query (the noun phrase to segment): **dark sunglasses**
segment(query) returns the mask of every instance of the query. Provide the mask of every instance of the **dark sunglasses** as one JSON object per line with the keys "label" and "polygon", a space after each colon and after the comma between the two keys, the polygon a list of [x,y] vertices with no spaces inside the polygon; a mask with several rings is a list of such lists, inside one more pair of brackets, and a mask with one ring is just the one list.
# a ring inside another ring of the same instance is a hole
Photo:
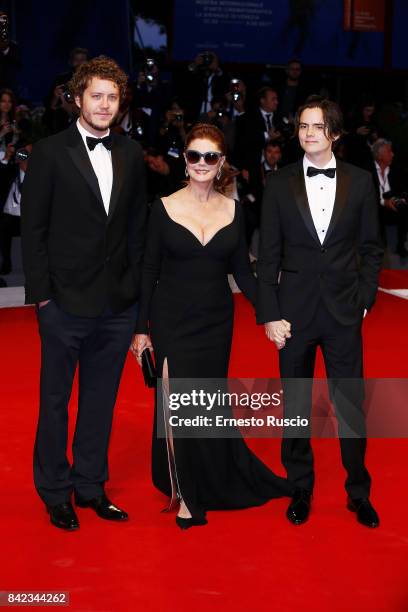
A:
{"label": "dark sunglasses", "polygon": [[218,162],[222,155],[222,153],[218,152],[210,152],[202,153],[198,151],[189,149],[185,151],[187,161],[191,164],[196,164],[200,161],[201,157],[207,165],[214,165]]}

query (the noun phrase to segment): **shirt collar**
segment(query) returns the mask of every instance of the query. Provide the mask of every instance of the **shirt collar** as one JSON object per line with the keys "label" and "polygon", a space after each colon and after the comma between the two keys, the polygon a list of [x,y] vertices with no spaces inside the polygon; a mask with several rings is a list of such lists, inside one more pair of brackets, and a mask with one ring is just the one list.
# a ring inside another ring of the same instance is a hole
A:
{"label": "shirt collar", "polygon": [[267,171],[274,171],[276,168],[276,163],[274,167],[271,167],[265,159],[264,161],[264,169]]}
{"label": "shirt collar", "polygon": [[[86,141],[86,137],[96,138],[94,135],[84,128],[78,119],[76,123],[78,131],[79,131],[84,142],[87,148],[88,148]],[[99,138],[102,138],[110,134],[110,129],[108,129],[107,132],[100,135]]]}
{"label": "shirt collar", "polygon": [[260,110],[264,118],[268,115],[272,117],[273,117],[274,113],[272,112],[268,112],[263,109],[261,108],[263,107],[259,107]]}
{"label": "shirt collar", "polygon": [[375,161],[375,165],[377,173],[377,174],[381,174],[381,176],[386,176],[388,175],[390,170],[390,166],[387,166],[384,171],[384,175],[382,172],[381,168],[377,162],[378,161]]}
{"label": "shirt collar", "polygon": [[[332,168],[336,168],[336,159],[332,152],[332,154],[331,159],[322,167],[320,168],[323,169]],[[306,175],[308,167],[313,166],[311,167],[316,167],[313,163],[313,162],[308,159],[306,155],[304,155],[303,160],[303,168]]]}

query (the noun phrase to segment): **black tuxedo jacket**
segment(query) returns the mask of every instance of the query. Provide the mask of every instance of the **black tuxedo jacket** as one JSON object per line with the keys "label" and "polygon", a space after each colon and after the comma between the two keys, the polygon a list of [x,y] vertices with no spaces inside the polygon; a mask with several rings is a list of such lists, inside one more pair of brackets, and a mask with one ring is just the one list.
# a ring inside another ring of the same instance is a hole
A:
{"label": "black tuxedo jacket", "polygon": [[343,325],[353,325],[361,319],[364,308],[370,309],[375,301],[383,253],[379,230],[377,201],[370,173],[337,160],[336,185],[336,196],[331,220],[323,245],[318,238],[308,204],[302,160],[269,175],[263,198],[262,209],[260,254],[257,267],[258,279],[257,322],[262,323],[283,319],[288,320],[296,330],[306,327],[311,320],[321,298],[331,313]]}
{"label": "black tuxedo jacket", "polygon": [[[258,107],[256,110],[244,114],[237,118],[237,142],[236,146],[237,152],[237,162],[240,168],[244,168],[249,170],[258,168],[261,162],[262,154],[266,142],[265,137],[266,125],[261,111]],[[282,127],[282,120],[276,111],[272,118],[272,124],[275,130],[280,130]]]}
{"label": "black tuxedo jacket", "polygon": [[105,210],[97,179],[81,136],[74,124],[67,130],[38,142],[33,148],[22,190],[22,240],[23,262],[26,279],[26,303],[34,303],[53,298],[61,308],[74,315],[95,317],[108,307],[114,312],[120,312],[136,301],[138,296],[145,227],[146,205],[144,163],[141,147],[136,143],[114,133],[112,151],[113,183],[108,216]]}

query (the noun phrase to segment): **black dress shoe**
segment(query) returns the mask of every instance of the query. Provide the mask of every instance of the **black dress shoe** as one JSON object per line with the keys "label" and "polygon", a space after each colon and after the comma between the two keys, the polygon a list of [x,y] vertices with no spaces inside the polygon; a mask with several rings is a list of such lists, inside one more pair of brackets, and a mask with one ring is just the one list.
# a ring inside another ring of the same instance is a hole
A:
{"label": "black dress shoe", "polygon": [[309,491],[303,489],[299,489],[295,491],[292,500],[287,510],[286,516],[291,523],[295,525],[300,525],[307,521],[309,516],[311,503],[311,499],[312,495]]}
{"label": "black dress shoe", "polygon": [[198,517],[184,518],[177,516],[176,517],[176,523],[180,529],[185,530],[190,528],[194,526],[202,526],[206,525],[208,521],[203,517]]}
{"label": "black dress shoe", "polygon": [[50,520],[52,524],[59,528],[71,531],[75,530],[79,528],[79,522],[76,514],[70,501],[53,506],[47,506],[47,510],[50,516]]}
{"label": "black dress shoe", "polygon": [[379,518],[377,513],[370,502],[368,498],[351,499],[350,496],[347,501],[347,508],[351,511],[356,513],[357,519],[362,525],[369,527],[374,528],[379,526]]}
{"label": "black dress shoe", "polygon": [[116,506],[107,498],[105,494],[99,496],[88,500],[83,499],[77,495],[75,495],[75,501],[76,505],[82,508],[92,508],[100,518],[115,521],[124,521],[128,520],[128,514],[123,510]]}

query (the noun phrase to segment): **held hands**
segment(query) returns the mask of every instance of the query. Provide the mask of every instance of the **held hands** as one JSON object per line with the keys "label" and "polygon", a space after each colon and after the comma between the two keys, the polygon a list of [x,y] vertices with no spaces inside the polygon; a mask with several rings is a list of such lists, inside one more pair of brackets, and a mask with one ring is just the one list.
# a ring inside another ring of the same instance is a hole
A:
{"label": "held hands", "polygon": [[282,320],[265,323],[265,332],[267,337],[270,341],[274,342],[279,351],[281,349],[286,345],[286,339],[289,339],[291,336],[291,323],[283,319]]}
{"label": "held hands", "polygon": [[153,349],[149,336],[145,334],[135,334],[133,338],[130,346],[130,350],[135,357],[139,365],[141,366],[141,356],[144,350],[147,348],[152,351]]}

